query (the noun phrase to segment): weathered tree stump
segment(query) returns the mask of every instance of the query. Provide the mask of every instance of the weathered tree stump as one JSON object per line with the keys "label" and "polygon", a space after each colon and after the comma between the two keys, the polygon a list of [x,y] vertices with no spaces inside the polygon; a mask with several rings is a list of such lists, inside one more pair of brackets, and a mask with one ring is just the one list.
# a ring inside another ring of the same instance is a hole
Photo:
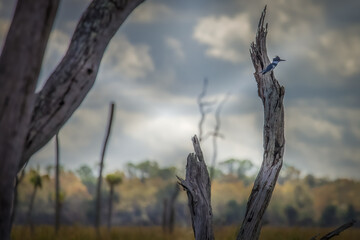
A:
{"label": "weathered tree stump", "polygon": [[192,139],[193,145],[195,152],[188,155],[186,169],[186,176],[185,180],[179,177],[179,183],[187,192],[190,211],[195,239],[198,240],[213,240],[214,236],[212,226],[212,219],[211,196],[211,184],[207,168],[197,136],[195,135]]}

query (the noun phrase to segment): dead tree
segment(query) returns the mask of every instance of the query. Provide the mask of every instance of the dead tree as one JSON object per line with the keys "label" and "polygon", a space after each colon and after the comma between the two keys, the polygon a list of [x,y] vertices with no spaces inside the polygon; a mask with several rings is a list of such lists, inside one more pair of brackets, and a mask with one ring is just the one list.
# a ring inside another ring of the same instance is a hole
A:
{"label": "dead tree", "polygon": [[16,175],[33,154],[47,143],[59,130],[81,103],[93,85],[96,78],[100,63],[107,45],[118,29],[133,10],[145,0],[93,0],[83,14],[76,28],[65,56],[48,79],[38,94],[34,92],[39,75],[45,50],[60,0],[24,0],[18,1],[10,27],[4,43],[0,58],[0,193],[0,240],[10,240],[10,223],[15,181]]}
{"label": "dead tree", "polygon": [[260,72],[270,63],[267,53],[266,45],[267,27],[267,23],[264,27],[264,21],[266,13],[266,7],[265,7],[260,18],[255,41],[251,45],[250,54],[255,71],[254,76],[256,80],[258,88],[258,94],[262,101],[264,109],[263,148],[264,146],[263,162],[254,184],[252,191],[248,200],[245,216],[236,240],[241,240],[258,239],[262,223],[263,216],[271,198],[283,161],[283,156],[285,143],[284,134],[284,114],[283,99],[285,92],[284,87],[279,84],[275,77],[273,72],[264,75]]}
{"label": "dead tree", "polygon": [[[266,46],[267,24],[264,28],[264,20],[266,13],[266,6],[260,19],[257,31],[255,43],[252,43],[250,52],[255,71],[254,76],[258,86],[258,95],[262,100],[264,108],[264,118],[263,141],[264,150],[263,161],[261,168],[255,181],[254,186],[248,201],[246,212],[243,222],[237,237],[238,240],[255,240],[259,237],[263,216],[271,198],[282,163],[285,142],[284,135],[284,116],[283,99],[285,91],[284,87],[280,86],[273,73],[264,75],[259,72],[270,63],[267,54]],[[210,194],[211,185],[205,163],[196,136],[193,141],[196,154],[190,154],[187,163],[185,180],[180,179],[180,183],[187,191],[192,218],[194,233],[196,239],[213,239],[211,220],[212,216]]]}
{"label": "dead tree", "polygon": [[20,183],[21,183],[25,176],[25,166],[18,175],[16,175],[14,191],[13,206],[12,213],[11,211],[10,226],[10,230],[15,220],[17,211],[18,203],[18,188]]}
{"label": "dead tree", "polygon": [[27,221],[30,228],[32,234],[34,232],[34,228],[32,216],[35,200],[37,194],[37,190],[42,188],[43,183],[43,179],[48,180],[49,180],[49,176],[47,175],[42,176],[40,173],[40,168],[38,164],[36,171],[35,169],[32,169],[30,172],[31,178],[30,176],[30,181],[33,186],[33,191],[31,195],[28,210],[27,217]]}
{"label": "dead tree", "polygon": [[[271,198],[282,163],[285,142],[284,135],[284,114],[283,99],[285,91],[275,78],[273,72],[266,75],[261,75],[261,70],[269,64],[270,62],[267,56],[266,45],[267,23],[264,28],[264,20],[266,12],[266,6],[262,13],[259,23],[255,43],[252,43],[250,52],[255,71],[254,75],[258,86],[258,95],[262,100],[264,108],[264,127],[263,132],[264,152],[262,165],[256,179],[250,196],[248,200],[245,216],[242,224],[237,236],[237,240],[256,240],[259,238],[263,216]],[[195,153],[188,154],[186,169],[186,176],[185,180],[178,177],[179,183],[187,192],[193,230],[196,240],[210,240],[214,239],[212,228],[211,187],[210,179],[200,146],[198,139],[195,135],[192,140],[194,145]],[[321,238],[323,240],[331,238],[354,224],[353,221],[342,226]]]}
{"label": "dead tree", "polygon": [[106,181],[107,182],[110,189],[109,197],[108,202],[108,216],[107,223],[108,229],[110,232],[111,226],[112,217],[113,209],[114,191],[115,186],[116,186],[122,183],[123,179],[123,174],[120,172],[116,171],[116,172],[109,174],[105,177]]}
{"label": "dead tree", "polygon": [[213,152],[212,163],[210,169],[210,181],[211,179],[211,182],[214,177],[216,164],[217,156],[217,138],[221,137],[223,138],[224,137],[220,132],[221,122],[220,118],[220,114],[224,105],[228,99],[228,98],[230,95],[231,94],[227,93],[216,109],[215,113],[215,117],[216,123],[214,129],[214,130],[211,134],[213,138]]}
{"label": "dead tree", "polygon": [[110,136],[113,119],[114,113],[115,103],[111,103],[110,106],[110,110],[106,135],[104,141],[102,150],[101,154],[101,158],[99,168],[99,175],[97,185],[96,201],[95,206],[95,226],[97,233],[98,238],[100,235],[99,226],[100,228],[100,225],[101,197],[102,180],[103,181],[102,175],[104,163],[104,159],[108,141]]}
{"label": "dead tree", "polygon": [[198,96],[197,101],[200,113],[201,116],[198,124],[199,134],[199,141],[202,141],[204,136],[203,135],[203,125],[205,121],[206,116],[210,111],[211,113],[211,108],[214,103],[214,102],[209,101],[205,101],[204,98],[206,96],[208,84],[208,80],[206,77],[203,82],[203,87],[201,92]]}
{"label": "dead tree", "polygon": [[195,153],[190,153],[187,158],[186,172],[186,176],[185,180],[179,177],[179,184],[187,191],[188,199],[188,203],[190,210],[191,217],[194,234],[196,240],[213,240],[214,238],[212,223],[211,193],[211,183],[208,172],[206,164],[204,159],[198,138],[195,135],[192,140]]}
{"label": "dead tree", "polygon": [[60,211],[61,207],[60,198],[60,157],[59,142],[59,138],[58,134],[60,134],[58,132],[55,136],[55,151],[56,155],[55,160],[55,234],[57,234],[59,230],[60,224]]}
{"label": "dead tree", "polygon": [[164,233],[166,233],[168,228],[167,227],[168,219],[167,221],[168,215],[168,198],[164,198],[163,201],[163,205],[162,222],[162,229]]}
{"label": "dead tree", "polygon": [[165,232],[173,233],[175,222],[175,203],[178,196],[179,192],[180,189],[178,184],[176,184],[174,189],[171,194],[170,198],[164,198],[163,203],[162,226],[163,230]]}

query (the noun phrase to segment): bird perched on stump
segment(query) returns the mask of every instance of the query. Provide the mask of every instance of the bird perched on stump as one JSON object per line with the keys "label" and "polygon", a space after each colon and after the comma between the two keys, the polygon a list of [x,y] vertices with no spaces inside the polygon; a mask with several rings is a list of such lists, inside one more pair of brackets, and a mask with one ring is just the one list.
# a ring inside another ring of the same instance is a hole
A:
{"label": "bird perched on stump", "polygon": [[263,75],[267,73],[268,72],[272,71],[277,65],[280,61],[286,61],[282,59],[278,56],[277,55],[274,59],[273,57],[273,62],[270,64],[262,71],[261,72]]}

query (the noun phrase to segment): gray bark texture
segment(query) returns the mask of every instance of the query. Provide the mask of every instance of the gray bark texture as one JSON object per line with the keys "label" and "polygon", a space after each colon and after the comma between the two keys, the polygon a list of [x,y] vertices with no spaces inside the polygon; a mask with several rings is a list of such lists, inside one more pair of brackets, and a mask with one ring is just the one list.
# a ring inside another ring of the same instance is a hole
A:
{"label": "gray bark texture", "polygon": [[258,88],[258,94],[263,103],[264,111],[263,146],[264,147],[263,162],[254,184],[251,194],[248,200],[245,216],[236,240],[255,240],[259,238],[264,213],[270,201],[283,161],[283,157],[285,141],[284,136],[284,114],[283,99],[285,91],[283,86],[280,85],[276,79],[273,72],[268,74],[262,75],[261,71],[270,63],[267,53],[266,45],[267,23],[264,27],[264,21],[266,13],[266,6],[262,13],[258,26],[255,43],[251,44],[250,54],[255,71],[254,76],[256,80]]}
{"label": "gray bark texture", "polygon": [[33,154],[47,143],[59,130],[81,103],[94,83],[102,56],[109,42],[118,29],[132,11],[145,0],[93,0],[82,16],[77,26],[66,54],[49,78],[40,92],[35,95],[35,89],[48,39],[60,0],[23,0],[18,2],[0,57],[0,193],[0,239],[5,240],[10,239],[10,221],[16,173],[21,169]]}
{"label": "gray bark texture", "polygon": [[93,0],[82,16],[76,28],[67,52],[62,60],[51,75],[42,89],[36,96],[35,107],[31,119],[31,123],[27,133],[25,148],[20,167],[38,150],[46,144],[51,139],[77,108],[83,100],[95,82],[96,77],[103,54],[109,42],[118,29],[128,16],[143,0]]}
{"label": "gray bark texture", "polygon": [[195,153],[191,153],[188,155],[186,169],[186,176],[185,180],[178,177],[180,185],[186,190],[188,197],[188,201],[192,222],[192,226],[194,234],[196,240],[213,240],[214,236],[212,226],[212,219],[211,196],[211,184],[207,168],[200,145],[198,138],[195,135],[192,140]]}
{"label": "gray bark texture", "polygon": [[30,121],[32,107],[33,107],[35,89],[43,58],[45,49],[52,26],[58,5],[59,0],[40,0],[36,1],[24,0],[17,3],[14,15],[0,57],[0,194],[0,239],[5,240],[10,240],[11,214],[16,175],[24,144],[28,125]]}

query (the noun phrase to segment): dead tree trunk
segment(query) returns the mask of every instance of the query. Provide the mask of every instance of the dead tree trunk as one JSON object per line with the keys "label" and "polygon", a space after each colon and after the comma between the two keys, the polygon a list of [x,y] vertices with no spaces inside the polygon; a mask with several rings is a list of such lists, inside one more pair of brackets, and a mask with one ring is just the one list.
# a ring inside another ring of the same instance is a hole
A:
{"label": "dead tree trunk", "polygon": [[19,172],[32,155],[49,141],[59,130],[81,103],[94,83],[103,54],[110,40],[131,12],[145,0],[93,0],[82,16],[76,28],[69,47],[67,53],[46,82],[43,88],[39,93],[35,94],[35,88],[41,67],[45,49],[58,6],[59,0],[23,0],[18,2],[0,57],[0,193],[0,239],[5,240],[10,239],[11,213],[16,173]]}
{"label": "dead tree trunk", "polygon": [[17,174],[15,181],[14,195],[13,204],[13,208],[11,213],[10,226],[10,231],[11,229],[16,217],[18,204],[18,189],[19,185],[22,181],[24,179],[25,173],[25,168],[23,168],[20,174],[20,178]]}
{"label": "dead tree trunk", "polygon": [[255,69],[254,76],[258,86],[258,94],[263,103],[264,111],[263,146],[264,147],[263,162],[254,184],[251,194],[248,200],[246,212],[242,225],[236,240],[256,240],[259,236],[264,213],[270,201],[280,170],[282,166],[285,141],[284,136],[284,114],[283,99],[285,91],[283,86],[281,86],[275,78],[274,73],[264,75],[260,72],[270,63],[267,54],[266,44],[267,24],[264,28],[264,20],[266,13],[266,7],[265,7],[260,18],[257,31],[255,43],[252,43],[250,52],[253,65]]}
{"label": "dead tree trunk", "polygon": [[35,106],[32,113],[30,125],[27,132],[25,148],[19,168],[20,169],[31,156],[33,154],[47,143],[59,130],[66,121],[70,118],[72,114],[79,106],[93,85],[95,81],[101,60],[108,44],[116,32],[132,11],[145,0],[93,0],[83,14],[76,28],[71,40],[70,45],[64,57],[46,82],[40,92],[36,94]]}
{"label": "dead tree trunk", "polygon": [[175,203],[178,196],[179,192],[180,189],[178,184],[176,184],[174,189],[169,199],[167,198],[166,197],[163,201],[163,206],[162,225],[163,231],[166,232],[173,233],[174,228],[175,224]]}
{"label": "dead tree trunk", "polygon": [[212,226],[212,219],[211,196],[211,184],[206,164],[200,146],[198,138],[195,135],[192,139],[195,152],[188,155],[186,169],[186,176],[185,180],[178,177],[179,183],[187,192],[190,211],[195,239],[198,240],[213,240],[214,236]]}
{"label": "dead tree trunk", "polygon": [[[259,238],[263,216],[271,198],[282,164],[285,141],[284,136],[284,114],[283,99],[285,92],[284,87],[280,85],[274,76],[273,72],[263,75],[261,72],[270,62],[267,56],[266,43],[267,23],[264,28],[264,20],[266,13],[266,6],[262,13],[258,26],[255,43],[252,43],[250,52],[255,71],[254,75],[258,86],[258,95],[262,100],[264,108],[264,119],[263,140],[264,152],[262,165],[256,179],[250,196],[248,200],[245,216],[239,232],[237,236],[237,240],[256,240]],[[210,200],[210,190],[211,186],[209,177],[199,143],[195,135],[193,139],[193,143],[196,154],[189,154],[187,161],[186,172],[186,179],[184,180],[178,177],[180,186],[181,184],[187,192],[194,233],[196,240],[214,239],[211,223],[212,215]],[[329,239],[353,225],[355,220],[345,224],[321,238],[323,240]]]}
{"label": "dead tree trunk", "polygon": [[38,187],[37,185],[34,185],[33,191],[31,196],[29,205],[28,210],[27,218],[28,224],[30,228],[32,233],[33,233],[34,229],[34,227],[32,219],[33,206],[34,206],[35,199]]}
{"label": "dead tree trunk", "polygon": [[109,232],[111,228],[112,211],[113,207],[114,190],[114,185],[110,185],[110,189],[108,205],[108,214],[107,225]]}
{"label": "dead tree trunk", "polygon": [[107,146],[107,145],[111,131],[114,113],[115,103],[111,103],[110,106],[110,112],[107,129],[105,138],[102,150],[100,164],[99,171],[99,175],[97,185],[96,203],[95,208],[95,226],[97,233],[98,238],[100,235],[99,226],[100,228],[100,223],[101,199],[101,195],[102,179],[103,181],[102,175],[104,163],[104,158]]}
{"label": "dead tree trunk", "polygon": [[171,233],[173,233],[175,224],[175,203],[179,193],[180,188],[179,187],[177,183],[174,190],[174,191],[171,196],[169,204],[169,226],[168,226],[170,234]]}
{"label": "dead tree trunk", "polygon": [[10,239],[11,214],[15,182],[17,172],[27,131],[27,127],[30,121],[32,107],[33,107],[35,88],[49,35],[58,5],[59,0],[41,0],[37,1],[25,0],[23,1],[18,1],[12,22],[3,47],[0,58],[0,168],[0,239],[6,240]]}
{"label": "dead tree trunk", "polygon": [[55,219],[55,234],[57,234],[60,226],[60,211],[61,207],[60,198],[60,158],[59,145],[59,141],[58,132],[55,137],[55,149],[56,155],[55,174]]}
{"label": "dead tree trunk", "polygon": [[167,231],[168,215],[168,198],[164,198],[163,201],[163,206],[162,223],[162,228],[164,233],[168,232]]}

